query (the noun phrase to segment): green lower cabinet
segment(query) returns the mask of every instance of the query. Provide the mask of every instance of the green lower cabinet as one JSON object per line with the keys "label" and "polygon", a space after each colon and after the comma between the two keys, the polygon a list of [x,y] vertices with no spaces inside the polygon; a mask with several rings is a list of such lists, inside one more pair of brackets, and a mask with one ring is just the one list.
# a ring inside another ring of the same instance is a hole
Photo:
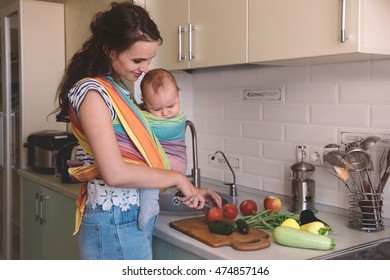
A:
{"label": "green lower cabinet", "polygon": [[75,200],[47,188],[33,181],[23,178],[23,233],[23,242],[22,259],[31,260],[65,260],[80,259],[78,249],[77,236],[73,236],[75,212]]}
{"label": "green lower cabinet", "polygon": [[153,237],[153,259],[156,260],[202,260],[205,259],[201,257],[174,245],[156,237]]}

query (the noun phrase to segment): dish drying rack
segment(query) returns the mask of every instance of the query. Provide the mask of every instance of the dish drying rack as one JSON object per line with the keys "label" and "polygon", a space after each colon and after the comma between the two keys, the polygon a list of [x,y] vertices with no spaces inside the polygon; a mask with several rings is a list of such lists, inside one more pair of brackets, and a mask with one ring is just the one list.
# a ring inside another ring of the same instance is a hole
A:
{"label": "dish drying rack", "polygon": [[[382,217],[383,210],[383,200],[382,196],[384,187],[388,178],[390,158],[389,147],[384,148],[379,164],[374,164],[368,151],[372,147],[381,139],[376,136],[371,136],[364,139],[360,138],[354,142],[346,144],[344,149],[341,149],[339,145],[335,144],[330,144],[324,147],[323,162],[327,170],[343,182],[349,190],[349,221],[348,225],[350,228],[367,231],[376,231],[384,229]],[[371,173],[378,171],[378,182],[372,182]],[[376,165],[378,170],[373,170]]]}

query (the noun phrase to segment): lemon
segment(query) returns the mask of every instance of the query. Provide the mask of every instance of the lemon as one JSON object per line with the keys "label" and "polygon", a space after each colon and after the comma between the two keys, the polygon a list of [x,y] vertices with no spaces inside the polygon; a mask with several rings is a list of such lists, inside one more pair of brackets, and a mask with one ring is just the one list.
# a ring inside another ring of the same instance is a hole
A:
{"label": "lemon", "polygon": [[300,230],[300,226],[296,220],[292,218],[290,218],[286,219],[286,220],[282,222],[280,226],[284,226],[289,227]]}

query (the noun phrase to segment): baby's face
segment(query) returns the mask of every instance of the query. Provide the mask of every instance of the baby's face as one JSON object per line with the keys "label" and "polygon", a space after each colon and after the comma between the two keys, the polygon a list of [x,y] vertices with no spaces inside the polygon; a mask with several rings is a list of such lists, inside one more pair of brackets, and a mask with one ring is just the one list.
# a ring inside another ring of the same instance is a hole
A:
{"label": "baby's face", "polygon": [[166,83],[162,88],[155,92],[151,86],[146,87],[146,89],[143,93],[143,99],[146,110],[153,115],[158,117],[165,118],[169,118],[177,116],[180,111],[179,94],[177,88],[174,84],[170,83]]}

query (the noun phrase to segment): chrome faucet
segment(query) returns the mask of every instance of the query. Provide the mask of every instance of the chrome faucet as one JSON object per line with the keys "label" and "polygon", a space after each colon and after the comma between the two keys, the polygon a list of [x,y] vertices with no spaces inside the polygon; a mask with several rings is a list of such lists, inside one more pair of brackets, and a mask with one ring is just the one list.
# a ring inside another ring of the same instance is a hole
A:
{"label": "chrome faucet", "polygon": [[214,153],[214,154],[211,158],[211,160],[214,160],[216,155],[219,153],[223,156],[231,172],[233,177],[233,181],[232,183],[228,183],[224,182],[224,184],[230,186],[230,195],[231,197],[235,197],[239,194],[238,193],[236,185],[236,179],[235,174],[227,158],[223,152],[222,151],[218,151]]}
{"label": "chrome faucet", "polygon": [[191,132],[192,144],[193,164],[191,172],[191,175],[187,175],[187,177],[192,183],[195,187],[200,187],[201,182],[200,184],[201,179],[200,174],[200,170],[198,166],[198,159],[197,140],[197,136],[194,124],[191,121],[187,120],[186,123],[186,128],[189,127]]}

